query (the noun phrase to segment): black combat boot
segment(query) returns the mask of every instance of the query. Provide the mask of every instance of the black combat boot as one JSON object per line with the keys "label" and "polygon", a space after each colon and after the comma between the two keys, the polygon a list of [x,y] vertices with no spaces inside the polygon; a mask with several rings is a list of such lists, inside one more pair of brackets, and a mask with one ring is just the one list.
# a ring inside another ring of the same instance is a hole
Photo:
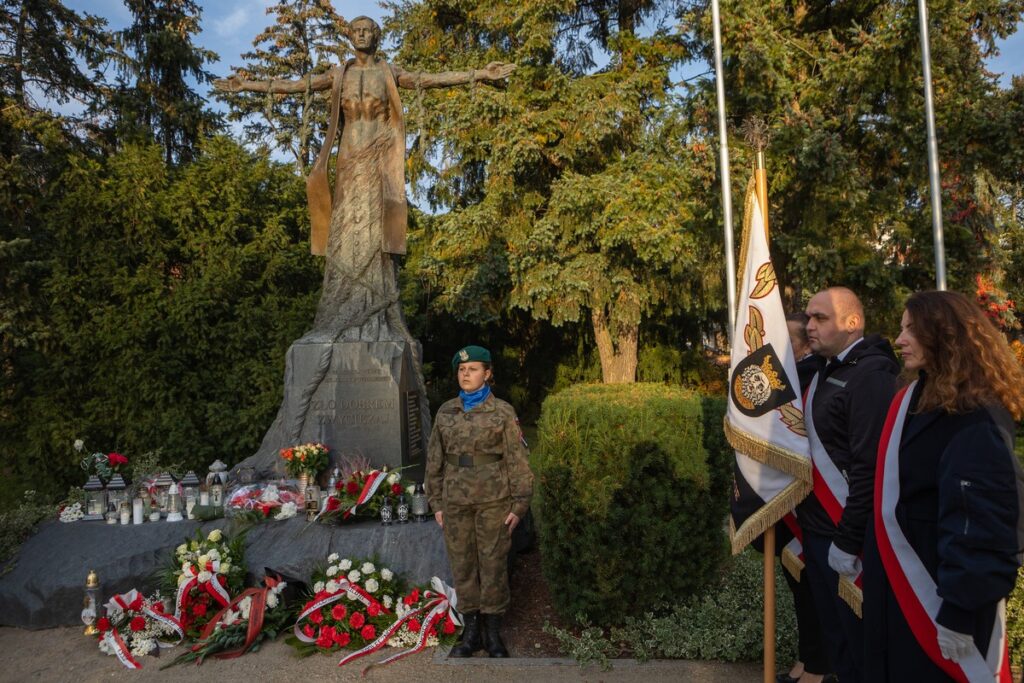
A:
{"label": "black combat boot", "polygon": [[483,633],[484,647],[491,658],[508,658],[509,654],[503,642],[500,634],[501,620],[501,615],[497,614],[482,614],[481,617],[484,621],[483,628]]}
{"label": "black combat boot", "polygon": [[462,614],[464,626],[461,642],[451,649],[449,656],[453,657],[462,658],[472,657],[475,652],[483,648],[480,625],[480,615],[476,612],[469,612]]}

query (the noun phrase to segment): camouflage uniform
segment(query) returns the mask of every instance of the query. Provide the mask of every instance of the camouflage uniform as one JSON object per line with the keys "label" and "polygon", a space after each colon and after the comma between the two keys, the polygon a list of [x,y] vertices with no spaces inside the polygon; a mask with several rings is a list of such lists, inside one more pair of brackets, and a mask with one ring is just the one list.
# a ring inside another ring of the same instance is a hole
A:
{"label": "camouflage uniform", "polygon": [[433,510],[443,512],[444,533],[460,611],[502,615],[509,606],[507,558],[510,547],[510,535],[504,521],[510,511],[521,518],[526,514],[532,494],[533,476],[528,463],[528,454],[513,406],[491,395],[469,412],[465,412],[460,398],[449,400],[438,410],[429,442],[425,478],[429,502]]}

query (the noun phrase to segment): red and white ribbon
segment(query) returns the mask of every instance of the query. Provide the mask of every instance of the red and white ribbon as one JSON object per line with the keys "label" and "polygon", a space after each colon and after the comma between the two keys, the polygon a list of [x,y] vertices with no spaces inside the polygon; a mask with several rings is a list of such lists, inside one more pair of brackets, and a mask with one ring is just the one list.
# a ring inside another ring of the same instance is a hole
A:
{"label": "red and white ribbon", "polygon": [[411,619],[426,612],[427,616],[423,619],[416,643],[410,648],[368,666],[363,671],[363,676],[373,666],[384,665],[418,652],[424,648],[430,631],[446,614],[457,627],[462,623],[456,610],[457,600],[455,591],[437,577],[433,577],[431,583],[433,590],[424,591],[424,605],[408,612],[392,624],[373,641],[359,650],[349,654],[339,661],[339,667],[378,650]]}
{"label": "red and white ribbon", "polygon": [[[210,572],[211,578],[205,581],[200,581],[199,576],[195,574],[191,564],[184,570],[184,575],[190,578],[179,584],[175,602],[175,618],[180,619],[184,607],[183,601],[192,588],[199,587],[209,593],[222,608],[227,606],[231,601],[230,596],[225,588],[220,582],[218,573]],[[215,564],[218,569],[220,565],[219,561]],[[208,566],[213,563],[207,562]]]}
{"label": "red and white ribbon", "polygon": [[305,619],[322,608],[339,600],[346,597],[360,602],[368,607],[374,604],[381,613],[387,614],[391,613],[371,595],[358,585],[350,582],[345,577],[337,581],[340,589],[316,600],[301,612],[293,628],[294,635],[302,642],[311,643],[315,642],[317,638],[312,638],[303,633],[300,626]]}
{"label": "red and white ribbon", "polygon": [[381,471],[374,471],[368,477],[361,492],[354,505],[348,511],[349,515],[355,514],[358,507],[373,497],[380,485],[386,480],[388,473]]}
{"label": "red and white ribbon", "polygon": [[937,615],[942,604],[937,587],[926,567],[904,534],[896,518],[896,509],[900,495],[900,442],[916,380],[893,399],[880,440],[875,482],[875,528],[878,547],[887,578],[900,608],[917,642],[933,662],[949,676],[960,683],[1011,683],[1012,679],[1009,663],[1005,625],[1005,600],[999,602],[987,653],[983,653],[974,646],[969,656],[954,662],[943,657],[937,639]]}
{"label": "red and white ribbon", "polygon": [[[811,452],[812,468],[813,493],[828,515],[834,525],[838,526],[844,510],[849,492],[848,482],[829,455],[816,432],[814,425],[812,405],[815,392],[821,374],[814,377],[805,397],[804,410],[804,420]],[[862,599],[862,572],[852,579],[840,575],[840,595],[859,616]]]}
{"label": "red and white ribbon", "polygon": [[104,633],[103,638],[122,664],[127,668],[132,669],[139,669],[143,667],[133,658],[125,643],[116,629],[112,629]]}

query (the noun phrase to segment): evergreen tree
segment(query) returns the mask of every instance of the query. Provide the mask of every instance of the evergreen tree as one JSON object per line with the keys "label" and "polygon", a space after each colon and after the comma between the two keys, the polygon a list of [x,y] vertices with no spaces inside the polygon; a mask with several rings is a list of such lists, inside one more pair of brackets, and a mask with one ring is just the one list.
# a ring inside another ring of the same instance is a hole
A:
{"label": "evergreen tree", "polygon": [[188,81],[190,77],[204,84],[213,79],[203,65],[217,59],[216,54],[192,43],[192,36],[198,32],[201,10],[195,0],[124,0],[133,17],[132,25],[117,34],[120,49],[119,82],[111,97],[110,108],[115,120],[115,132],[119,140],[155,141],[162,147],[166,163],[186,162],[191,159],[201,138],[217,131],[221,118],[204,108],[204,99],[193,90]]}
{"label": "evergreen tree", "polygon": [[[449,3],[431,0],[395,6],[390,26],[398,39],[397,61],[407,68],[460,68],[493,58],[519,63],[505,94],[482,87],[410,98],[410,130],[419,133],[409,161],[414,183],[431,182],[427,197],[435,207],[449,208],[428,246],[427,270],[444,292],[437,301],[458,316],[480,321],[494,320],[511,305],[558,325],[587,320],[592,326],[605,382],[630,382],[635,380],[640,324],[645,316],[704,309],[718,290],[706,227],[693,220],[686,200],[692,190],[691,160],[674,135],[676,106],[670,94],[669,70],[688,56],[685,46],[667,28],[655,27],[643,38],[632,32],[652,4],[627,2],[615,6],[615,21],[603,21],[604,13],[562,0],[510,6],[481,2]],[[590,17],[598,36],[607,28],[608,65],[592,74],[581,75],[580,39],[572,41],[563,36],[592,30],[580,16]],[[575,57],[559,51],[568,43],[578,46]]]}
{"label": "evergreen tree", "polygon": [[[274,23],[263,30],[253,41],[255,49],[242,55],[247,62],[244,66],[231,68],[245,79],[262,80],[276,79],[291,80],[310,74],[322,73],[330,68],[332,62],[345,55],[347,45],[340,30],[342,19],[336,13],[329,0],[292,0],[280,2],[266,9],[267,15],[274,15]],[[263,96],[252,93],[218,93],[217,97],[230,104],[229,120],[246,122],[244,128],[246,141],[288,151],[295,160],[296,169],[304,174],[319,151],[319,140],[313,133],[325,130],[329,108],[327,95],[309,90],[302,96]]]}

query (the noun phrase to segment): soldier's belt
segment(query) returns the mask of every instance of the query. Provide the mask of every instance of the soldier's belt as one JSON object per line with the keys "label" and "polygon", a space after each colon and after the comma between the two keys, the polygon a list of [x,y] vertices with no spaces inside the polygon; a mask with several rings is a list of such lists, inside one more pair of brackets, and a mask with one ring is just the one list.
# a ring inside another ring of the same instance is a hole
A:
{"label": "soldier's belt", "polygon": [[458,456],[452,455],[448,455],[446,459],[449,464],[460,467],[471,467],[480,466],[497,462],[503,459],[503,455],[489,454],[482,455],[462,455]]}

